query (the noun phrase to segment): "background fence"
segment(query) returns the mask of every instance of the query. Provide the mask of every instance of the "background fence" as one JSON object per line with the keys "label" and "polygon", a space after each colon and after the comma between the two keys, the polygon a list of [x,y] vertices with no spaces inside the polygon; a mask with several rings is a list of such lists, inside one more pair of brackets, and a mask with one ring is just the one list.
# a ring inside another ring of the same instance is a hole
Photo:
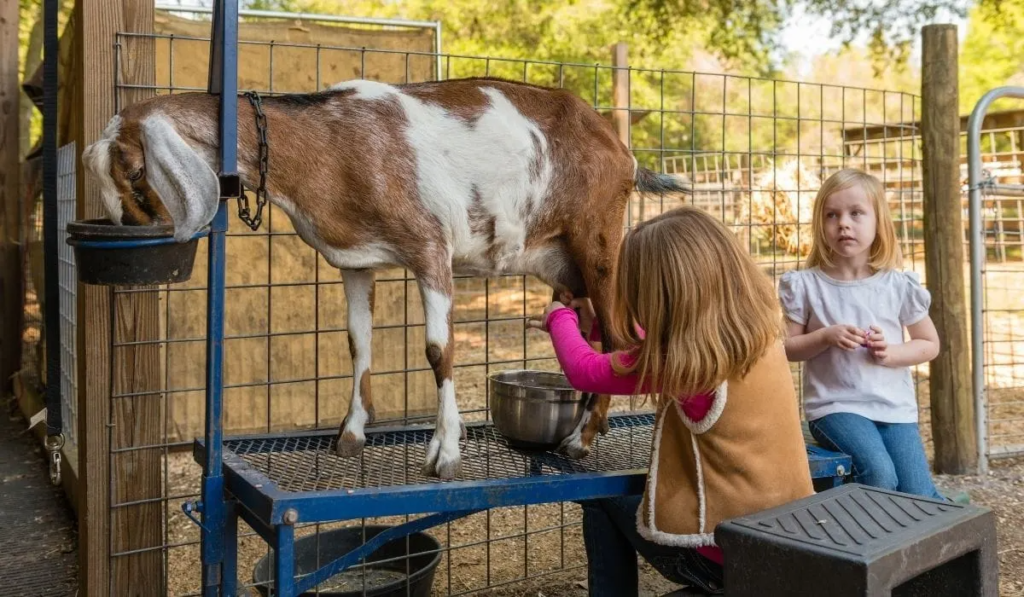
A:
{"label": "background fence", "polygon": [[[342,79],[366,78],[396,83],[475,75],[488,75],[571,89],[609,118],[644,166],[688,176],[699,190],[689,200],[725,221],[746,243],[771,277],[800,266],[809,246],[811,202],[820,183],[838,167],[858,166],[874,173],[884,182],[908,268],[924,274],[919,97],[913,94],[705,73],[434,55],[427,49],[378,49],[331,44],[246,39],[243,26],[240,53],[241,88],[268,94],[319,90]],[[118,289],[111,306],[113,324],[139,314],[122,309],[126,296],[152,297],[150,315],[158,322],[151,336],[113,344],[110,353],[116,377],[128,370],[151,379],[142,383],[113,381],[111,398],[110,453],[112,586],[130,569],[156,570],[168,595],[199,594],[199,529],[180,512],[182,501],[198,496],[201,470],[187,449],[204,426],[206,256],[202,241],[191,282],[170,287]],[[337,427],[346,411],[352,385],[341,275],[298,238],[285,215],[271,207],[260,230],[252,232],[233,221],[228,237],[225,362],[225,434]],[[435,582],[438,593],[461,594],[518,582],[516,591],[584,576],[574,569],[584,565],[579,508],[572,503],[489,510],[432,531],[446,548]],[[525,317],[543,312],[551,291],[533,278],[507,277],[494,279],[460,278],[456,281],[455,336],[457,401],[467,422],[488,418],[485,374],[508,367],[557,368],[547,337],[525,328]],[[378,274],[373,343],[373,393],[380,423],[416,423],[433,416],[437,392],[424,353],[424,321],[417,287],[403,269]],[[993,261],[985,275],[990,301],[986,322],[996,331],[985,343],[990,383],[1006,383],[1005,395],[990,391],[991,444],[994,451],[1024,434],[1014,328],[1021,315],[1020,202],[991,198],[986,223]],[[153,43],[157,57],[156,94],[205,89],[208,39],[201,35],[160,33],[153,35],[118,35],[118,48]],[[682,197],[634,198],[627,213],[626,227],[680,204]],[[250,581],[253,564],[267,552],[264,542],[246,530],[238,545],[240,579]],[[924,434],[930,448],[927,366],[915,370]],[[1016,163],[1016,146],[993,140],[993,154]],[[386,518],[301,528],[297,535],[349,524],[396,523]],[[138,92],[142,86],[121,82],[117,94]],[[128,410],[144,431],[123,426]],[[613,410],[630,410],[637,405],[620,399]]]}

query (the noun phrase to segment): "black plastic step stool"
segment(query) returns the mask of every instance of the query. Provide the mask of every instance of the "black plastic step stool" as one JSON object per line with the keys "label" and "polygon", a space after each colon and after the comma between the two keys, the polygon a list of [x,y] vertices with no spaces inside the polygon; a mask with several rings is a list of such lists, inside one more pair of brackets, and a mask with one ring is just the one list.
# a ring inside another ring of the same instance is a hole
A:
{"label": "black plastic step stool", "polygon": [[849,484],[775,508],[721,523],[715,530],[716,543],[724,549],[724,579],[727,597],[947,597],[997,597],[998,583],[995,519],[990,509],[941,501],[855,484]]}

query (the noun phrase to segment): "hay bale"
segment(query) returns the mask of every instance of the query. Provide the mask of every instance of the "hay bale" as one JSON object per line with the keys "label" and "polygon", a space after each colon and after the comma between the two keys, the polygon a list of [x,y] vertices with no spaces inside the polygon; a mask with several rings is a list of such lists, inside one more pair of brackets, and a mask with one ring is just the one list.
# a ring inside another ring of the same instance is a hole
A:
{"label": "hay bale", "polygon": [[805,257],[809,254],[812,238],[811,225],[813,202],[821,181],[815,172],[807,168],[798,160],[788,160],[778,166],[774,166],[762,172],[755,178],[751,191],[751,200],[741,204],[740,223],[748,225],[750,239],[759,243],[772,244],[789,255]]}

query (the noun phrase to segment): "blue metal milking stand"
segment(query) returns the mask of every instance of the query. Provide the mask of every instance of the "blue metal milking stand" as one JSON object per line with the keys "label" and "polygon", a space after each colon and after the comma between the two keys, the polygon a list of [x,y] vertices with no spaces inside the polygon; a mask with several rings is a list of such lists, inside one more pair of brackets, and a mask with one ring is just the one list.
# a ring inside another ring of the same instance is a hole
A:
{"label": "blue metal milking stand", "polygon": [[226,499],[222,469],[222,436],[225,281],[225,234],[228,228],[227,200],[240,193],[237,170],[237,56],[238,0],[215,0],[212,29],[208,86],[209,94],[220,94],[219,131],[221,196],[218,210],[212,224],[208,239],[208,290],[206,410],[205,441],[207,448],[199,509],[202,513],[202,593],[204,597],[234,596],[237,579],[234,552],[236,548],[237,513],[233,503]]}

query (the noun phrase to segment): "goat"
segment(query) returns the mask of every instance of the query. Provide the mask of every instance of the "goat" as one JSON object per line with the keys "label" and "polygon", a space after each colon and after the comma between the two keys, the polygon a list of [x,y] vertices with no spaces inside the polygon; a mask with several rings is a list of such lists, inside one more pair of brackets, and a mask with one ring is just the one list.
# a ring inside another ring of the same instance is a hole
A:
{"label": "goat", "polygon": [[[424,474],[450,480],[460,469],[459,439],[466,432],[456,403],[453,379],[453,273],[489,276],[510,274],[533,275],[552,287],[554,296],[564,291],[591,298],[600,322],[609,322],[612,284],[627,203],[632,192],[690,192],[681,181],[640,167],[605,119],[572,92],[490,78],[473,78],[393,86],[364,80],[346,81],[321,92],[264,98],[271,166],[265,183],[270,202],[287,213],[300,237],[341,270],[348,307],[348,332],[354,384],[349,409],[340,429],[335,450],[342,456],[358,455],[365,442],[364,426],[375,419],[369,379],[375,268],[404,266],[416,277],[425,313],[427,358],[437,382],[438,408],[435,431],[427,449]],[[131,226],[173,222],[176,240],[185,241],[211,221],[218,207],[218,97],[203,92],[156,97],[130,106],[112,118],[100,138],[83,151],[83,162],[97,181],[111,221]],[[597,432],[607,431],[608,396],[590,397],[583,419],[560,448],[573,459],[586,456]],[[241,98],[238,107],[238,172],[247,187],[258,181],[258,143],[253,108]],[[615,349],[619,342],[603,329],[603,350]]]}

